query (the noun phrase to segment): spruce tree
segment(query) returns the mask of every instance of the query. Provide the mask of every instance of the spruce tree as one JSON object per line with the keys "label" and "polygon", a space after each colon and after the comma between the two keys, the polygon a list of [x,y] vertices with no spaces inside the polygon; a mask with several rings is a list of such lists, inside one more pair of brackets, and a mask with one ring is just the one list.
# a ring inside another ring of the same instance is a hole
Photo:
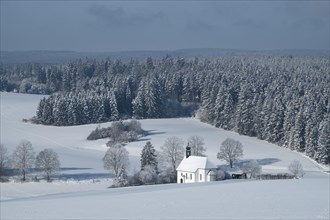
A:
{"label": "spruce tree", "polygon": [[110,118],[112,121],[116,121],[119,120],[119,113],[117,107],[117,103],[114,91],[109,92],[111,93],[109,102],[111,114]]}
{"label": "spruce tree", "polygon": [[141,160],[140,158],[141,164],[141,170],[143,170],[145,166],[152,166],[157,172],[158,168],[158,164],[156,152],[153,146],[149,140],[144,147],[143,147],[141,155]]}
{"label": "spruce tree", "polygon": [[301,110],[296,117],[295,124],[293,132],[293,141],[294,149],[300,152],[304,152],[305,150],[305,121],[304,116],[302,110]]}
{"label": "spruce tree", "polygon": [[329,164],[330,162],[330,121],[329,117],[323,120],[320,125],[320,133],[318,141],[318,146],[315,158],[318,161],[325,164]]}
{"label": "spruce tree", "polygon": [[139,118],[145,118],[146,116],[146,107],[145,98],[146,84],[144,79],[142,79],[139,85],[139,86],[136,97],[135,98],[132,102],[133,114],[134,117]]}
{"label": "spruce tree", "polygon": [[228,92],[227,92],[224,105],[224,108],[221,113],[222,117],[222,121],[220,123],[220,127],[221,127],[227,130],[231,129],[233,126],[233,122],[232,124],[233,119],[234,105],[232,97],[230,93]]}

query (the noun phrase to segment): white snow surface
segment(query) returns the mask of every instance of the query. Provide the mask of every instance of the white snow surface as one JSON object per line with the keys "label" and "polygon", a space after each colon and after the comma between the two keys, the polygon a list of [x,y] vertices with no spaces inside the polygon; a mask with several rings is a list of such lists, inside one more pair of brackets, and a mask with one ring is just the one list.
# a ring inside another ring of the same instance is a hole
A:
{"label": "white snow surface", "polygon": [[[188,184],[172,184],[152,186],[129,187],[115,189],[107,188],[112,182],[111,175],[103,169],[102,158],[107,149],[106,145],[107,139],[92,141],[85,140],[89,133],[96,128],[96,124],[79,126],[61,127],[38,125],[22,122],[23,117],[27,119],[35,115],[36,110],[39,100],[44,96],[10,93],[1,93],[1,142],[11,153],[22,139],[29,140],[37,153],[45,148],[51,148],[59,154],[62,169],[60,173],[60,179],[50,183],[42,182],[16,183],[18,182],[1,183],[0,219],[144,219],[148,218],[157,219],[244,219],[329,219],[330,175],[322,171],[329,171],[329,167],[320,165],[301,154],[252,137],[242,136],[234,132],[225,131],[191,118],[141,120],[142,128],[149,131],[150,135],[142,138],[139,141],[125,145],[130,154],[131,172],[139,170],[139,158],[146,141],[150,141],[158,151],[167,137],[176,136],[184,140],[193,135],[198,135],[204,138],[205,145],[207,149],[206,154],[213,164],[224,166],[226,162],[217,160],[216,155],[222,141],[229,137],[238,140],[243,144],[244,156],[241,161],[255,159],[262,165],[263,173],[288,173],[287,167],[295,158],[301,162],[306,173],[303,179],[293,180],[228,180],[219,182]],[[101,127],[108,127],[111,123],[103,123]]]}

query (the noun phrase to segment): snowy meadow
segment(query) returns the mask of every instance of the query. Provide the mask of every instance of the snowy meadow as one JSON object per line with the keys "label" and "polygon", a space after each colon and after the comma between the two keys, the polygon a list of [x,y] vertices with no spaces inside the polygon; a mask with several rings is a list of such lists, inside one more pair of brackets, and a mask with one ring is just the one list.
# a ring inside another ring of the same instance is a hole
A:
{"label": "snowy meadow", "polygon": [[[228,180],[217,182],[193,184],[173,184],[118,188],[108,188],[112,182],[113,175],[103,168],[102,158],[106,150],[106,139],[91,141],[85,140],[89,133],[96,128],[98,124],[62,127],[39,125],[23,122],[23,118],[28,119],[34,116],[38,103],[45,96],[9,93],[1,93],[1,142],[8,150],[10,155],[22,139],[30,140],[36,153],[48,147],[58,153],[61,163],[61,169],[57,178],[51,184],[44,181],[23,183],[12,181],[5,183],[1,183],[1,219],[81,219],[110,219],[147,218],[176,219],[180,218],[191,219],[308,219],[330,219],[329,210],[330,184],[329,167],[322,166],[301,154],[252,137],[243,136],[231,131],[226,131],[201,122],[193,118],[155,119],[140,120],[143,129],[150,133],[136,142],[129,143],[124,147],[129,151],[130,166],[128,172],[132,173],[140,169],[140,157],[141,151],[146,142],[150,141],[158,151],[166,139],[174,135],[186,141],[191,135],[198,135],[204,138],[207,156],[216,165],[225,166],[225,162],[218,160],[216,155],[222,142],[229,137],[240,141],[243,145],[244,155],[240,162],[255,159],[262,166],[262,173],[288,173],[288,165],[294,160],[300,160],[306,174],[303,179],[280,180]],[[100,127],[107,127],[112,123],[102,123]]]}

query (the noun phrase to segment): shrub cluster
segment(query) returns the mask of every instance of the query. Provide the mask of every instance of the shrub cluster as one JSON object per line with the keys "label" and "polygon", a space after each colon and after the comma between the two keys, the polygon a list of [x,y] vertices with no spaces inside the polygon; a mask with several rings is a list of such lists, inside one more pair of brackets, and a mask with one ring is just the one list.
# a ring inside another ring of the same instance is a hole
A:
{"label": "shrub cluster", "polygon": [[133,119],[132,120],[123,122],[124,121],[117,121],[112,123],[110,127],[104,128],[100,128],[99,126],[93,131],[88,135],[87,140],[95,140],[105,138],[110,138],[110,140],[107,144],[109,147],[117,143],[121,143],[130,142],[137,140],[137,138],[145,135],[145,131],[141,128],[141,125],[137,120]]}

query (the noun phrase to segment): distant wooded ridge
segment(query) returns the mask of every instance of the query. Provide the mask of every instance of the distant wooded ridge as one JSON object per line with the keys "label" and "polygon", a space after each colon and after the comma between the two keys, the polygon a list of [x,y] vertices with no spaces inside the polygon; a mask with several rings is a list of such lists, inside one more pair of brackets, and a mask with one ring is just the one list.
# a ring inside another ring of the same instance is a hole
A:
{"label": "distant wooded ridge", "polygon": [[106,58],[128,60],[132,58],[137,59],[143,59],[148,57],[159,58],[167,55],[185,57],[203,56],[203,57],[243,55],[282,55],[305,56],[329,56],[329,50],[294,49],[282,50],[247,50],[231,49],[209,48],[190,48],[192,49],[168,50],[146,50],[107,52],[87,52],[65,51],[44,50],[26,51],[0,51],[0,58],[2,64],[41,63],[48,63],[52,64],[59,63],[66,63],[79,58],[86,58],[86,57],[100,60]]}

